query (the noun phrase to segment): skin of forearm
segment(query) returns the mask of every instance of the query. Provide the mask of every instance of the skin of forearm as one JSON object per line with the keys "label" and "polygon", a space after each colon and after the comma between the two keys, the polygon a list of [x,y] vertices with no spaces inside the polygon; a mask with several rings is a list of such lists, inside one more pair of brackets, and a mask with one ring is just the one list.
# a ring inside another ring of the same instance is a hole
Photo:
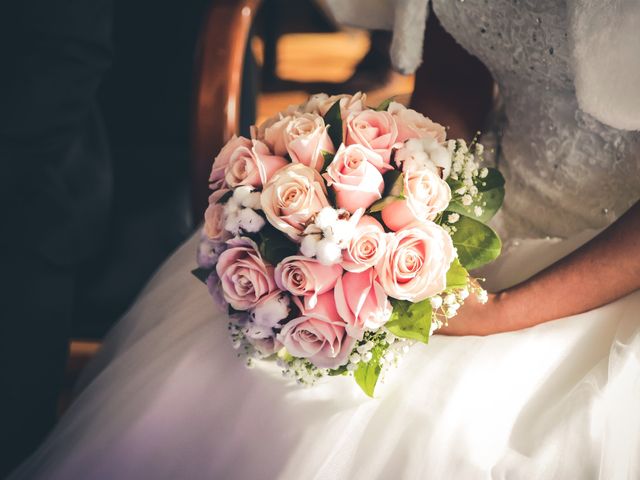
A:
{"label": "skin of forearm", "polygon": [[497,294],[493,300],[499,322],[496,326],[496,331],[504,331],[521,329],[551,320],[582,313],[609,303],[640,288],[640,202],[638,202],[613,224],[599,235],[577,250],[526,281]]}

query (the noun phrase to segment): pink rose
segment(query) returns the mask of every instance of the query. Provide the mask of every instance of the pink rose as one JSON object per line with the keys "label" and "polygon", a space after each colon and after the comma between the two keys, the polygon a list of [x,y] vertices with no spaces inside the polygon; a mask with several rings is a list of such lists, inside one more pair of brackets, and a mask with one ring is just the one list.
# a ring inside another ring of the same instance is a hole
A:
{"label": "pink rose", "polygon": [[300,163],[320,171],[324,164],[323,150],[334,154],[335,149],[328,133],[328,129],[322,117],[316,114],[308,113],[300,113],[284,117],[265,130],[265,140],[273,149],[277,155],[284,155],[288,153],[293,163]]}
{"label": "pink rose", "polygon": [[359,273],[349,272],[345,273],[343,277],[338,280],[334,292],[337,311],[347,324],[346,328],[348,335],[362,340],[365,329],[378,329],[388,321],[392,312],[392,307],[382,286],[378,281],[376,270],[372,268]]}
{"label": "pink rose", "polygon": [[275,279],[276,283],[281,290],[287,291],[296,296],[300,296],[309,297],[308,302],[311,307],[315,306],[318,296],[332,290],[343,271],[340,265],[323,265],[316,259],[309,258],[304,256],[291,256],[282,260],[275,268]]}
{"label": "pink rose", "polygon": [[346,247],[343,251],[343,260],[341,265],[345,270],[353,272],[361,272],[376,265],[384,254],[386,246],[386,235],[382,226],[377,220],[370,216],[366,215],[360,219],[357,225],[353,236]]}
{"label": "pink rose", "polygon": [[275,281],[273,276],[274,270],[273,266],[266,264],[262,258],[255,242],[245,237],[229,239],[227,243],[229,248],[220,255],[216,268],[225,300],[236,310],[247,310],[256,306],[262,298],[266,296],[276,289]]}
{"label": "pink rose", "polygon": [[251,148],[252,143],[249,139],[242,137],[238,137],[234,135],[225,145],[221,150],[219,154],[215,157],[209,179],[211,189],[216,190],[224,186],[225,172],[232,154],[240,147]]}
{"label": "pink rose", "polygon": [[438,225],[432,222],[415,224],[392,234],[388,234],[387,241],[387,248],[384,256],[376,268],[378,278],[386,293],[393,298],[415,302],[421,301],[441,292],[446,286],[446,275],[450,265],[456,255],[451,238],[447,232]]}
{"label": "pink rose", "polygon": [[438,214],[447,208],[451,199],[451,191],[449,185],[436,174],[427,169],[418,171],[410,171],[403,173],[404,179],[404,193],[405,199],[396,200],[384,207],[382,211],[382,218],[385,224],[389,229],[397,231],[416,221],[426,222],[434,220]]}
{"label": "pink rose", "polygon": [[346,94],[329,96],[323,93],[312,95],[309,99],[303,106],[304,111],[310,113],[316,113],[325,116],[331,107],[339,100],[342,117],[344,119],[351,113],[357,113],[366,109],[366,93],[358,92],[353,95]]}
{"label": "pink rose", "polygon": [[333,188],[336,194],[336,200],[337,206],[352,213],[361,208],[367,209],[371,204],[380,199],[384,188],[384,179],[374,164],[382,165],[382,156],[360,145],[355,144],[349,146],[341,145],[323,177],[327,180],[327,185]]}
{"label": "pink rose", "polygon": [[260,198],[262,208],[269,222],[276,228],[286,234],[295,241],[299,241],[308,221],[324,207],[330,206],[326,196],[326,188],[320,174],[315,170],[299,163],[293,163],[279,170],[264,187]]}
{"label": "pink rose", "polygon": [[229,157],[228,163],[225,172],[225,178],[226,184],[233,188],[243,185],[249,185],[255,187],[260,187],[268,181],[275,172],[289,163],[284,157],[271,154],[267,145],[257,140],[253,140],[252,145],[248,146],[241,145],[233,151]]}
{"label": "pink rose", "polygon": [[412,109],[408,109],[398,102],[391,102],[387,111],[396,119],[398,131],[398,139],[403,142],[409,139],[416,138],[430,137],[436,139],[439,143],[443,143],[446,138],[446,131],[445,127]]}
{"label": "pink rose", "polygon": [[299,299],[294,297],[294,301],[299,307],[301,311],[301,316],[288,322],[282,329],[277,338],[291,355],[302,358],[306,358],[317,367],[333,369],[346,364],[354,345],[355,339],[347,334],[345,321],[341,320],[336,310],[333,292],[328,292],[318,297],[318,302],[314,308],[309,308],[301,303]]}
{"label": "pink rose", "polygon": [[[389,164],[392,149],[401,147],[403,143],[398,140],[398,131],[395,120],[392,115],[385,111],[377,111],[368,109],[358,113],[354,113],[350,114],[346,121],[346,137],[345,141],[346,145],[359,144],[381,155],[385,164]],[[381,165],[376,165],[381,172],[385,168]]]}
{"label": "pink rose", "polygon": [[204,231],[208,238],[215,241],[223,241],[229,238],[230,234],[224,228],[225,223],[224,206],[223,204],[218,203],[219,199],[229,191],[229,189],[220,189],[212,193],[209,197],[209,204],[204,215]]}

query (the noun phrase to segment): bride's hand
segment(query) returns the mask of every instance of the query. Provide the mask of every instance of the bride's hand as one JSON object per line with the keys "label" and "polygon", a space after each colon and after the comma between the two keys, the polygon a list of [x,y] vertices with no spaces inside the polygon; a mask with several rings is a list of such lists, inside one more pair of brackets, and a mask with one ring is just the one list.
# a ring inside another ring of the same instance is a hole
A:
{"label": "bride's hand", "polygon": [[457,315],[450,319],[447,325],[436,331],[437,334],[456,336],[472,335],[483,336],[504,331],[504,324],[497,294],[489,294],[488,301],[484,304],[480,303],[473,295],[468,298],[459,310]]}

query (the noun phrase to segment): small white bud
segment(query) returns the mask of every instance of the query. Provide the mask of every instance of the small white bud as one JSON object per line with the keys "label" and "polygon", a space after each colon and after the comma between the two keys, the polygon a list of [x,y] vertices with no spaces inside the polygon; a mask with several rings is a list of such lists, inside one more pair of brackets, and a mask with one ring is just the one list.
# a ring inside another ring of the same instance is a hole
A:
{"label": "small white bud", "polygon": [[346,368],[350,372],[355,372],[353,371],[357,370],[358,366],[357,364],[349,363]]}
{"label": "small white bud", "polygon": [[486,168],[482,168],[479,173],[480,178],[486,178],[488,175],[488,168],[484,167]]}
{"label": "small white bud", "polygon": [[361,360],[361,358],[359,354],[355,352],[351,354],[349,358],[350,362],[354,363],[355,364],[359,363]]}
{"label": "small white bud", "polygon": [[479,206],[475,206],[474,208],[474,212],[475,216],[479,217],[482,216],[483,212],[483,209]]}
{"label": "small white bud", "polygon": [[448,221],[448,223],[455,223],[459,220],[460,216],[460,215],[456,213],[453,213],[449,214],[447,219]]}
{"label": "small white bud", "polygon": [[458,292],[460,299],[465,300],[469,295],[469,291],[465,288]]}
{"label": "small white bud", "polygon": [[443,300],[441,296],[437,295],[431,297],[430,301],[432,308],[436,310],[440,308],[443,304]]}
{"label": "small white bud", "polygon": [[444,300],[444,304],[449,306],[454,304],[455,302],[456,304],[456,296],[453,294],[449,294],[445,296]]}
{"label": "small white bud", "polygon": [[365,363],[369,363],[367,362],[371,361],[372,357],[373,356],[371,352],[366,352],[362,355],[361,360]]}
{"label": "small white bud", "polygon": [[464,195],[461,200],[463,205],[466,206],[467,206],[471,205],[472,201],[472,197],[471,196],[467,194],[468,195]]}

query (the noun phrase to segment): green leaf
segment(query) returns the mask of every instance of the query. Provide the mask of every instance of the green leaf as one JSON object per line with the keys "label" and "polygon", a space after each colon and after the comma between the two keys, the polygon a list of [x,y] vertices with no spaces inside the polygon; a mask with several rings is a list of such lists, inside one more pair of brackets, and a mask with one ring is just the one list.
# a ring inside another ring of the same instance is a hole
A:
{"label": "green leaf", "polygon": [[476,185],[479,191],[488,191],[498,187],[504,187],[505,181],[503,176],[497,169],[493,168],[488,168],[488,175],[484,178],[478,178]]}
{"label": "green leaf", "polygon": [[388,205],[399,199],[404,199],[404,178],[402,173],[396,170],[392,170],[385,173],[383,176],[385,188],[381,199],[373,203],[369,208],[369,212],[378,212]]}
{"label": "green leaf", "polygon": [[[501,242],[497,234],[488,226],[467,216],[461,215],[459,220],[454,225],[456,231],[452,236],[453,243],[458,252],[458,257],[462,266],[468,270],[475,269],[492,261],[499,256],[501,249]],[[445,211],[445,216],[449,213]]]}
{"label": "green leaf", "polygon": [[209,276],[212,271],[212,269],[206,269],[198,267],[190,272],[200,281],[206,285],[208,276]]}
{"label": "green leaf", "polygon": [[260,253],[264,259],[272,265],[275,266],[286,257],[294,255],[297,253],[297,246],[285,235],[270,224],[266,224],[259,233],[260,240],[259,247]]}
{"label": "green leaf", "polygon": [[395,97],[391,97],[381,102],[375,110],[378,111],[386,111],[388,108],[391,102],[393,102]]}
{"label": "green leaf", "polygon": [[447,289],[454,289],[463,288],[467,286],[468,277],[469,275],[466,269],[461,265],[459,260],[456,258],[451,264],[446,276],[447,280]]}
{"label": "green leaf", "polygon": [[327,151],[322,150],[321,153],[323,157],[324,161],[321,173],[325,172],[330,164],[331,164],[335,156],[334,154]]}
{"label": "green leaf", "polygon": [[335,369],[329,370],[328,373],[329,376],[338,376],[345,375],[349,372],[348,371],[345,365],[344,365]]}
{"label": "green leaf", "polygon": [[358,368],[354,371],[354,378],[366,395],[373,397],[375,389],[381,370],[380,361],[387,347],[377,344],[371,349],[372,359],[366,363],[362,362],[358,364]]}
{"label": "green leaf", "polygon": [[336,150],[339,148],[343,141],[343,129],[340,105],[340,101],[338,99],[327,112],[324,117],[325,124],[328,126],[328,130],[329,136]]}
{"label": "green leaf", "polygon": [[[473,202],[470,206],[465,206],[457,199],[452,201],[447,208],[450,211],[459,213],[470,217],[483,223],[487,223],[495,215],[502,205],[505,193],[504,186],[499,186],[490,190],[482,192],[479,202]],[[482,213],[480,216],[476,216],[474,212],[474,207],[477,205],[482,208]]]}
{"label": "green leaf", "polygon": [[429,299],[415,303],[409,301],[401,300],[391,299],[393,310],[390,320],[385,325],[386,328],[398,337],[416,340],[424,343],[428,343],[432,317],[432,307]]}

